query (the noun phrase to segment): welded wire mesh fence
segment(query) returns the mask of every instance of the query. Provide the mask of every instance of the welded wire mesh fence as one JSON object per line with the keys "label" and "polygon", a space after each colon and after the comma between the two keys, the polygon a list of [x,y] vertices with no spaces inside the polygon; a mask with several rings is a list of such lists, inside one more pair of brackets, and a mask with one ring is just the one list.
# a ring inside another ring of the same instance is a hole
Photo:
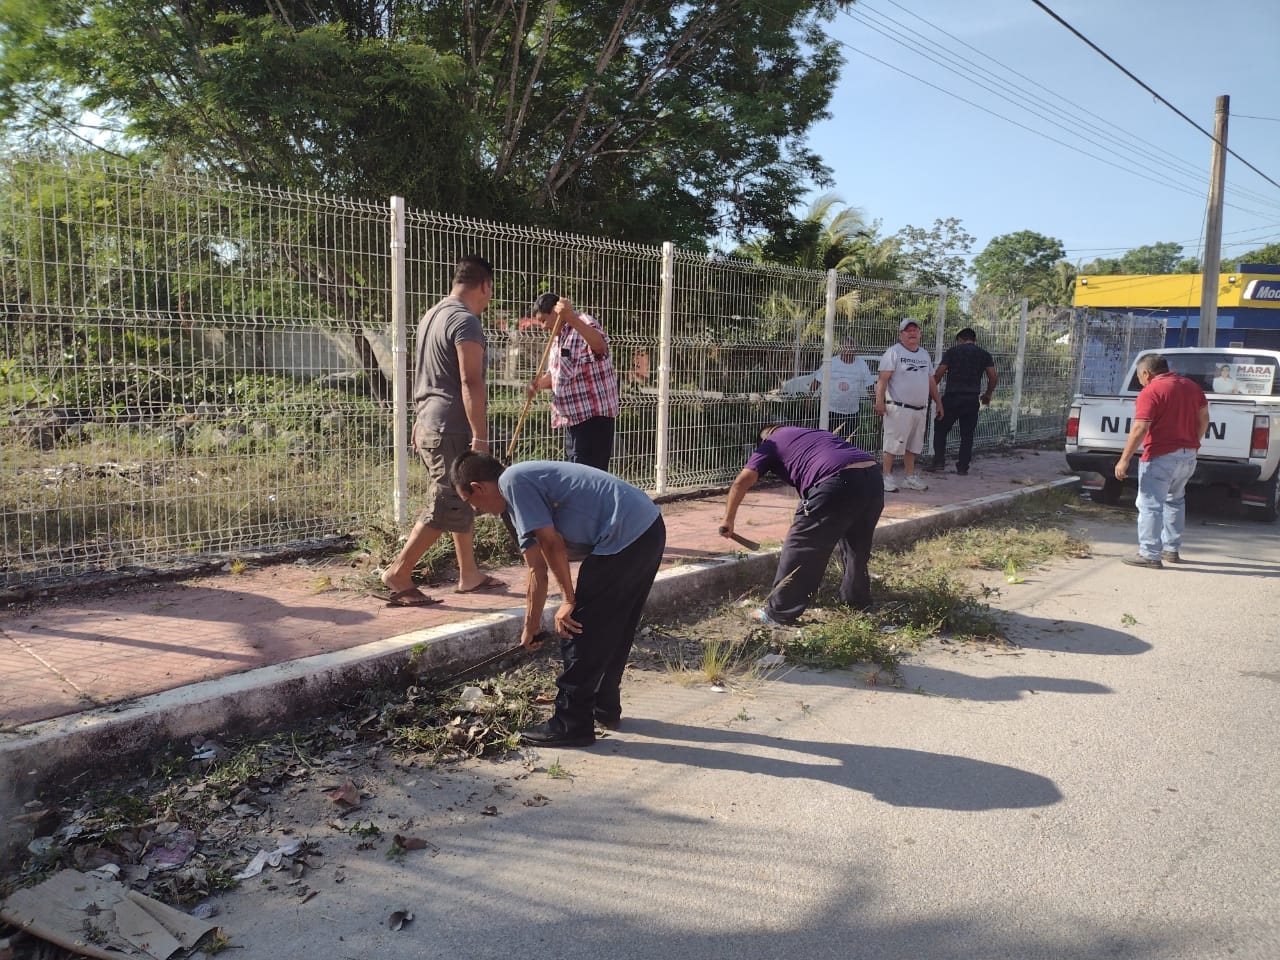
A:
{"label": "welded wire mesh fence", "polygon": [[1163,318],[1137,315],[1128,312],[1079,309],[1075,312],[1071,339],[1072,349],[1072,366],[1076,379],[1075,392],[1092,395],[1110,395],[1125,389],[1124,377],[1133,361],[1141,351],[1162,348],[1166,342],[1166,322]]}
{"label": "welded wire mesh fence", "polygon": [[[423,479],[394,438],[412,412],[395,406],[396,276],[403,276],[404,336],[411,359],[417,319],[447,292],[457,258],[479,252],[496,267],[495,296],[486,313],[490,434],[495,452],[504,454],[549,334],[530,317],[534,295],[552,289],[597,318],[608,335],[622,399],[612,472],[654,493],[724,484],[738,471],[762,424],[781,421],[818,427],[838,405],[821,371],[842,345],[864,358],[871,373],[907,315],[920,321],[929,351],[968,324],[997,358],[1003,385],[980,427],[979,448],[1058,436],[1075,379],[1068,310],[1022,318],[1018,304],[952,306],[940,329],[942,293],[679,251],[415,212],[403,217],[403,248],[393,243],[392,207],[212,181],[182,172],[6,156],[0,160],[0,526],[4,584],[272,547],[396,526],[399,504],[414,504]],[[545,392],[532,403],[512,458],[562,458],[563,432],[552,428]],[[852,434],[856,444],[878,450],[880,426],[866,395]],[[1009,391],[1022,370],[1019,398]]]}
{"label": "welded wire mesh fence", "polygon": [[[968,302],[962,316],[948,322],[947,337],[952,337],[963,325],[973,329],[979,342],[994,358],[999,384],[990,405],[982,409],[975,437],[975,449],[981,450],[1014,442],[1029,443],[1061,437],[1073,384],[1071,336],[1073,310],[1068,307],[1038,307],[1028,310],[1023,301],[973,296]],[[950,443],[959,443],[954,435]]]}
{"label": "welded wire mesh fence", "polygon": [[210,183],[189,175],[9,158],[0,166],[0,306],[3,312],[0,528],[6,584],[41,575],[67,573],[344,534],[380,507],[390,455],[383,381],[369,335],[387,323],[385,211],[365,205]]}

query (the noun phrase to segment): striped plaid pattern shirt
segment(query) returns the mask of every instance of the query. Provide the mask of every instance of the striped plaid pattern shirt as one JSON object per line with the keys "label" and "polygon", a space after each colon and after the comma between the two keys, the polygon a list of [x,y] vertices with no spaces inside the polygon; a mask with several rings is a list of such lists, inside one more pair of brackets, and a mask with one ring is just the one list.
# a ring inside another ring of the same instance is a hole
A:
{"label": "striped plaid pattern shirt", "polygon": [[[617,417],[619,409],[617,377],[609,354],[598,356],[594,355],[585,339],[570,325],[564,324],[558,336],[558,342],[551,352],[549,361],[552,395],[552,427],[561,427],[575,425],[596,416]],[[594,318],[580,313],[579,318],[599,331],[608,345],[608,337]]]}

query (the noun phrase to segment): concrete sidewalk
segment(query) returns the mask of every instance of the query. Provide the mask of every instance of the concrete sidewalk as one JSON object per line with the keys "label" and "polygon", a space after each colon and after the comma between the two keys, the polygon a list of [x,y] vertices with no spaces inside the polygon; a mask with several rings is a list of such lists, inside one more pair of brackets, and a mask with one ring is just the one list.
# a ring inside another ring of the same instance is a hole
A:
{"label": "concrete sidewalk", "polygon": [[[446,675],[517,644],[523,599],[524,567],[494,570],[507,589],[458,596],[449,582],[423,588],[445,602],[428,608],[387,608],[382,598],[342,588],[354,571],[343,557],[328,557],[174,582],[151,582],[9,606],[0,616],[0,825],[26,801],[98,762],[124,763],[165,742],[232,730],[267,729],[330,704],[344,692],[386,679],[408,668]],[[663,504],[669,539],[663,568],[649,604],[654,613],[767,584],[797,499],[789,487],[753,490],[739,512],[738,532],[765,544],[758,554],[747,554],[717,535],[724,495]],[[1076,484],[1059,452],[1016,451],[975,460],[969,475],[926,474],[929,491],[888,494],[876,542],[886,542],[965,522],[1053,484]]]}

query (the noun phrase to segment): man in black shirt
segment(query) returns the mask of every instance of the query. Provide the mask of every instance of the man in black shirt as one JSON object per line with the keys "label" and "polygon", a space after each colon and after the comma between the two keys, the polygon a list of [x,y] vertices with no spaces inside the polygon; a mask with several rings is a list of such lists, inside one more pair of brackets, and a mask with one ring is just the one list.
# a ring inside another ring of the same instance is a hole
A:
{"label": "man in black shirt", "polygon": [[[955,345],[945,351],[934,374],[935,382],[946,381],[943,399],[944,416],[936,422],[933,440],[934,455],[930,470],[939,471],[944,469],[947,438],[952,426],[959,423],[960,438],[956,472],[960,475],[967,475],[971,459],[974,435],[981,405],[989,404],[998,380],[993,358],[989,352],[977,345],[975,330],[966,327],[957,333]],[[986,392],[981,392],[982,376],[986,375]]]}

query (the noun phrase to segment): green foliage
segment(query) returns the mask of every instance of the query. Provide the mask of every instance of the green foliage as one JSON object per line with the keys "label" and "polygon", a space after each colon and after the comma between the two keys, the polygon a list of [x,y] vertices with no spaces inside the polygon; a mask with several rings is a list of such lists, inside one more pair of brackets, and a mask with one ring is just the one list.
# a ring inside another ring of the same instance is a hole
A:
{"label": "green foliage", "polygon": [[994,639],[1003,637],[1003,631],[988,605],[975,597],[971,589],[959,578],[944,570],[916,570],[907,577],[891,568],[886,571],[878,595],[880,603],[877,613],[884,622],[932,632],[938,632],[971,638]]}
{"label": "green foliage", "polygon": [[1256,249],[1240,255],[1233,260],[1237,263],[1249,263],[1275,265],[1280,264],[1280,241]]}
{"label": "green foliage", "polygon": [[1065,250],[1061,241],[1029,230],[995,237],[974,259],[972,271],[976,278],[979,293],[1011,298],[1027,297],[1041,303],[1041,289],[1051,278],[1054,265],[1064,258]]}
{"label": "green foliage", "polygon": [[1156,275],[1199,272],[1199,261],[1194,257],[1183,257],[1183,246],[1174,242],[1158,242],[1131,249],[1118,258],[1099,258],[1081,267],[1079,272],[1088,275]]}
{"label": "green foliage", "polygon": [[826,182],[830,172],[803,142],[810,125],[826,114],[842,57],[825,24],[853,0],[734,0],[715,4],[605,3],[600,0],[532,0],[519,6],[459,4],[450,0],[398,0],[366,7],[283,1],[268,8],[195,0],[175,7],[152,0],[7,0],[0,8],[0,113],[15,138],[68,141],[83,136],[78,124],[89,110],[114,126],[114,149],[145,150],[260,182],[360,196],[400,195],[421,206],[646,241],[665,239],[700,245],[708,235],[781,225],[810,182]]}
{"label": "green foliage", "polygon": [[788,659],[797,663],[824,669],[842,669],[857,663],[873,663],[892,673],[896,673],[900,664],[900,653],[893,634],[886,634],[877,620],[863,615],[853,614],[810,625],[780,638],[779,645]]}
{"label": "green foliage", "polygon": [[952,293],[964,289],[969,257],[975,238],[964,229],[960,220],[954,218],[936,219],[930,230],[909,225],[901,229],[895,236],[899,244],[904,279],[916,287],[927,288],[946,286]]}
{"label": "green foliage", "polygon": [[843,274],[866,279],[893,281],[900,279],[899,243],[897,239],[880,237],[880,220],[867,223],[858,209],[844,205],[837,195],[828,193],[816,198],[801,219],[789,219],[767,234],[742,244],[732,254],[741,258],[824,272],[833,269]]}

